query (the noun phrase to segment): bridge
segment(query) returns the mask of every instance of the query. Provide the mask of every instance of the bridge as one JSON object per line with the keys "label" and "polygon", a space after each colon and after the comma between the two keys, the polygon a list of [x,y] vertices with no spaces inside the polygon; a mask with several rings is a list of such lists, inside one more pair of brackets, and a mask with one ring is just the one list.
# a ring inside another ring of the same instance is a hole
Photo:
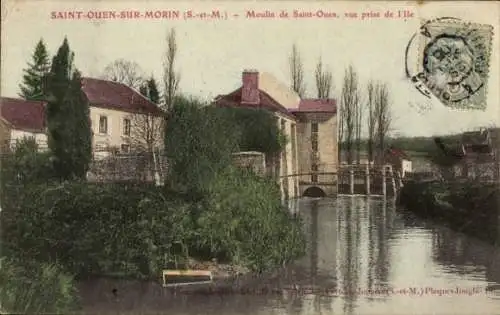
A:
{"label": "bridge", "polygon": [[362,195],[385,196],[395,196],[403,184],[402,179],[399,172],[393,170],[393,166],[389,164],[385,165],[352,164],[354,165],[342,165],[337,172],[312,172],[280,176],[280,181],[284,195],[284,199],[287,199],[286,187],[290,178],[298,178],[298,191],[295,197],[330,197],[338,195]]}

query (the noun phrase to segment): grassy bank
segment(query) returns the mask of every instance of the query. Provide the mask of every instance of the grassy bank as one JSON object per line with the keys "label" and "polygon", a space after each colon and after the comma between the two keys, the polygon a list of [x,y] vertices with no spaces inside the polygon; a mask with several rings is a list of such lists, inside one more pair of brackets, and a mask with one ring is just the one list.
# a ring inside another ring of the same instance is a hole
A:
{"label": "grassy bank", "polygon": [[498,217],[500,194],[500,186],[493,184],[488,184],[476,182],[460,182],[448,183],[437,181],[432,182],[409,182],[401,189],[400,201],[403,206],[421,216],[436,219],[448,225],[453,229],[485,240],[494,243],[498,242],[498,229],[500,229]]}

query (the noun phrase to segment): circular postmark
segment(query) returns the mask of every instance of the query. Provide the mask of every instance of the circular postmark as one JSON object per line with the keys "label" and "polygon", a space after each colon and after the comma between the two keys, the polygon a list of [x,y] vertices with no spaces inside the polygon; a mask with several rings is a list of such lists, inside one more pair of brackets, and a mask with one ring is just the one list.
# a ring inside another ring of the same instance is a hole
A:
{"label": "circular postmark", "polygon": [[[460,108],[486,109],[486,92],[492,33],[492,26],[466,23],[454,18],[441,18],[432,21],[428,21],[420,26],[420,31],[413,36],[406,49],[406,72],[407,76],[419,91],[427,97],[435,96],[446,106]],[[410,74],[408,63],[408,52],[412,43],[419,40],[419,52],[417,60],[417,74]]]}

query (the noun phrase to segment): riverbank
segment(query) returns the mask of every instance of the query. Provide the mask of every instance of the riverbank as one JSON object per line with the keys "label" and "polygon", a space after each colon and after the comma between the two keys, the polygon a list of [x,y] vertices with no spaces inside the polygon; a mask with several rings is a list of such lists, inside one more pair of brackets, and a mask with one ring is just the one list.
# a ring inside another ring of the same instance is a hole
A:
{"label": "riverbank", "polygon": [[435,219],[455,230],[484,240],[494,244],[500,242],[500,224],[499,215],[500,187],[496,184],[473,182],[469,181],[448,183],[439,181],[430,181],[424,182],[408,181],[401,190],[399,198],[400,204],[407,209],[422,217]]}

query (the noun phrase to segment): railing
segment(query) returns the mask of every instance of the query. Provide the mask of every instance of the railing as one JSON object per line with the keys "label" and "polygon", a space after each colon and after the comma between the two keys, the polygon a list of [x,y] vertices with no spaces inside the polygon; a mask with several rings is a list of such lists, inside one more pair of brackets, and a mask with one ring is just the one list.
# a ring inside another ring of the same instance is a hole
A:
{"label": "railing", "polygon": [[343,194],[384,195],[396,195],[398,190],[402,187],[403,183],[401,176],[398,171],[394,170],[392,165],[368,165],[356,164],[354,165],[342,165],[337,172],[310,172],[280,176],[280,180],[293,177],[299,177],[299,185],[313,185],[320,186],[337,185],[338,194]]}

